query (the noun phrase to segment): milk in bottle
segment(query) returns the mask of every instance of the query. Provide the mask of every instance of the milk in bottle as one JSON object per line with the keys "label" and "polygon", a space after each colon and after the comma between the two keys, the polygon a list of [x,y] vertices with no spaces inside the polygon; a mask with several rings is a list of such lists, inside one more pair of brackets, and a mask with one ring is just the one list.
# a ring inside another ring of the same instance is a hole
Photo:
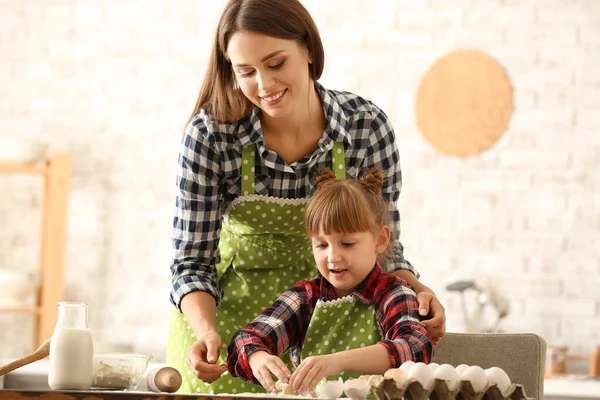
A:
{"label": "milk in bottle", "polygon": [[93,355],[93,343],[91,331],[88,322],[88,304],[79,302],[62,302],[58,304],[59,309],[57,323],[52,336],[50,346],[48,383],[50,388],[56,390],[82,390],[89,389],[92,383]]}

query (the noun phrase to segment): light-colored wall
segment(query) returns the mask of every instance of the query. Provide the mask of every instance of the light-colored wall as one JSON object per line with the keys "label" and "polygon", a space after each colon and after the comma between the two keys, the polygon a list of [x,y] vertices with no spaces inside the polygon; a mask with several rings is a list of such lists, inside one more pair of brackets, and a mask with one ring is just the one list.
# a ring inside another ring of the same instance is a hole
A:
{"label": "light-colored wall", "polygon": [[[506,331],[536,331],[552,343],[570,345],[575,353],[589,353],[600,340],[600,1],[594,0],[303,0],[320,27],[326,50],[326,68],[321,82],[330,87],[353,91],[373,100],[387,112],[397,132],[405,182],[400,202],[405,253],[422,274],[422,280],[435,289],[447,308],[449,330],[463,329],[458,294],[446,292],[445,285],[459,279],[488,278],[511,299],[512,311],[503,326]],[[68,300],[85,300],[91,303],[91,320],[96,340],[135,341],[137,350],[163,356],[168,310],[170,241],[176,159],[182,127],[194,103],[206,63],[211,38],[224,1],[117,0],[0,0],[0,134],[15,134],[46,139],[54,151],[72,151],[74,158],[74,173],[70,207],[66,273]],[[477,47],[490,53],[505,66],[515,89],[515,111],[506,133],[490,151],[464,160],[440,155],[425,142],[414,121],[414,96],[422,75],[439,56],[459,47]],[[0,176],[0,265],[36,269],[41,183],[33,177]],[[16,357],[30,349],[29,316],[0,315],[0,356]]]}

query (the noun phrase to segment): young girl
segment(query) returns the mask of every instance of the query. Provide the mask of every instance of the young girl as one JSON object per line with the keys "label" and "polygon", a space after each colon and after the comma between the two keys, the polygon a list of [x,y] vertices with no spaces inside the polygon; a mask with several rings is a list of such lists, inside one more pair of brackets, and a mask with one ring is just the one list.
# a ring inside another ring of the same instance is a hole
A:
{"label": "young girl", "polygon": [[[397,367],[409,360],[428,363],[433,355],[433,340],[420,320],[415,292],[404,280],[388,273],[383,273],[379,265],[390,251],[390,229],[387,222],[389,214],[385,201],[381,195],[384,177],[380,170],[374,168],[357,180],[337,180],[330,169],[319,171],[317,178],[317,191],[310,201],[305,213],[305,227],[312,244],[312,250],[319,273],[315,279],[299,281],[292,289],[285,292],[268,308],[243,329],[234,335],[228,349],[228,370],[233,376],[259,383],[269,391],[275,390],[273,375],[284,383],[289,383],[297,394],[311,389],[323,378],[341,376],[346,379],[355,374],[383,374],[387,369]],[[292,375],[279,356],[288,350],[292,356],[292,364],[297,366]]]}

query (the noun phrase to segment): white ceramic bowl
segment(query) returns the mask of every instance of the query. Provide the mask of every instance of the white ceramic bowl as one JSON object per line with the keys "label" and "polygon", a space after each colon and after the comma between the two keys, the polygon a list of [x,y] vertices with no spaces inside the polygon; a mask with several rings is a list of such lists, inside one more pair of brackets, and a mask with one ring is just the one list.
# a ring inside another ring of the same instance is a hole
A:
{"label": "white ceramic bowl", "polygon": [[12,268],[0,268],[0,305],[7,307],[32,305],[26,301],[35,294],[40,284],[39,274]]}
{"label": "white ceramic bowl", "polygon": [[32,164],[45,158],[48,150],[48,145],[41,141],[31,139],[0,136],[0,163],[13,163]]}

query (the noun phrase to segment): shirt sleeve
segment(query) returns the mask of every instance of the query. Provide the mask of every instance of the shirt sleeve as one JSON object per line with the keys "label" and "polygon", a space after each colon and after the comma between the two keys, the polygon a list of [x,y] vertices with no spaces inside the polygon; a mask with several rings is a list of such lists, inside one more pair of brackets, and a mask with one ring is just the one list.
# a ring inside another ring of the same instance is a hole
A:
{"label": "shirt sleeve", "polygon": [[434,349],[433,341],[425,327],[420,321],[418,313],[418,305],[415,293],[405,281],[388,275],[378,287],[375,302],[377,320],[381,327],[383,338],[379,343],[387,349],[392,368],[398,367],[406,361],[429,363],[433,357]]}
{"label": "shirt sleeve", "polygon": [[172,281],[171,302],[180,310],[181,299],[191,291],[204,291],[210,293],[219,304],[222,293],[217,281],[216,265],[219,261],[218,240],[221,227],[223,191],[220,163],[220,154],[209,139],[207,126],[201,116],[192,120],[186,129],[182,142],[178,160],[178,169],[176,183],[178,189],[173,224],[173,239],[174,256],[171,266]]}
{"label": "shirt sleeve", "polygon": [[377,167],[382,170],[385,176],[385,180],[382,189],[382,195],[387,202],[390,214],[390,227],[393,235],[390,240],[391,256],[387,265],[382,265],[382,271],[387,272],[393,272],[399,270],[409,270],[419,279],[419,274],[413,266],[404,257],[404,249],[400,241],[400,214],[397,206],[402,186],[402,176],[398,149],[395,134],[386,114],[374,105],[373,106],[371,125],[371,142],[367,154],[365,167],[369,169]]}
{"label": "shirt sleeve", "polygon": [[258,351],[265,351],[273,355],[280,355],[291,347],[299,344],[303,338],[304,323],[310,312],[308,299],[313,295],[312,281],[301,281],[290,290],[285,292],[275,301],[273,305],[262,313],[249,324],[234,335],[228,347],[227,364],[229,372],[234,376],[260,384],[254,377],[248,359],[250,355]]}

